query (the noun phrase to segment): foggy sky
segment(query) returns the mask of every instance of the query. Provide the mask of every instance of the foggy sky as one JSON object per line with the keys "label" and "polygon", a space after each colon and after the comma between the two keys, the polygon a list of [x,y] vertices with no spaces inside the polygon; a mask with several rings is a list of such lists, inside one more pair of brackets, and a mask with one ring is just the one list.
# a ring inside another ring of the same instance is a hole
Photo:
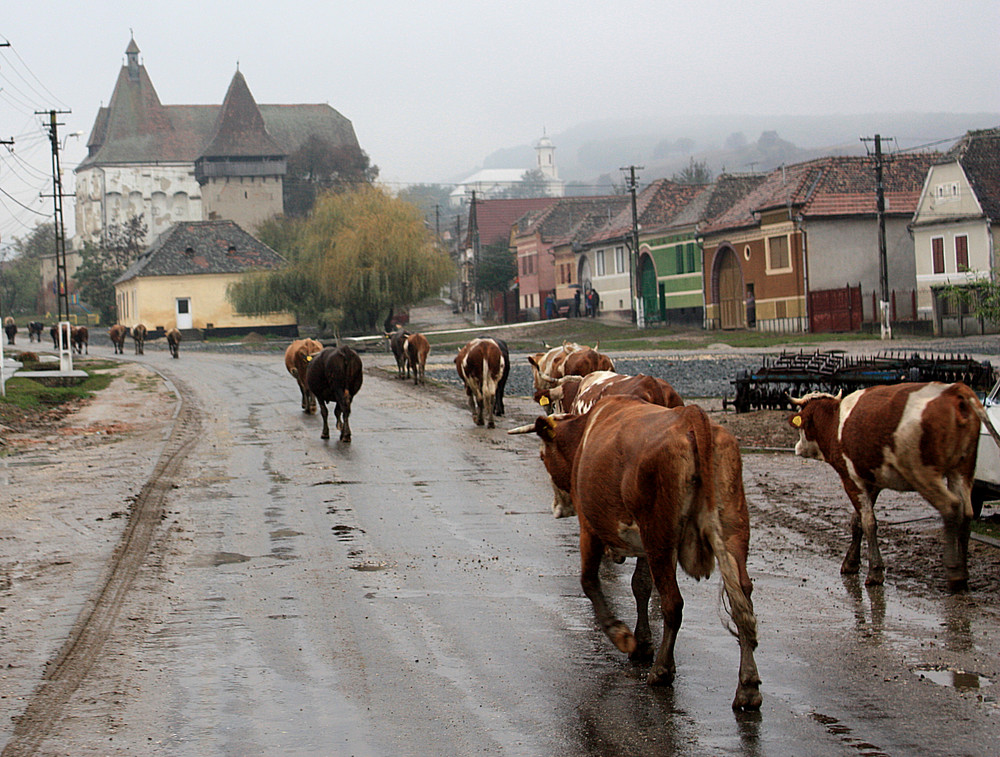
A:
{"label": "foggy sky", "polygon": [[[220,104],[238,63],[258,103],[328,103],[352,121],[361,145],[388,184],[453,181],[475,168],[495,149],[533,143],[545,131],[551,136],[584,122],[613,118],[640,123],[674,113],[831,114],[874,112],[1000,112],[999,2],[986,0],[855,3],[848,0],[678,3],[592,0],[487,3],[446,1],[345,3],[211,2],[115,3],[95,2],[6,3],[0,21],[0,37],[14,46],[0,52],[0,140],[14,136],[20,163],[13,177],[6,158],[0,164],[0,187],[33,207],[51,210],[51,200],[32,200],[50,169],[49,146],[33,109],[68,109],[60,134],[85,133],[67,140],[62,164],[71,170],[85,156],[84,144],[99,106],[108,102],[132,32],[163,104]],[[0,194],[0,235],[19,235],[36,219]],[[72,201],[67,204],[67,222],[72,222]]]}

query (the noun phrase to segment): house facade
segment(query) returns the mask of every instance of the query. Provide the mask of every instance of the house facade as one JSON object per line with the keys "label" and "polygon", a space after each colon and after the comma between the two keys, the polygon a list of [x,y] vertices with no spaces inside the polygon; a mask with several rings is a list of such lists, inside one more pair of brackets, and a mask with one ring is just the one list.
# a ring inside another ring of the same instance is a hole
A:
{"label": "house facade", "polygon": [[261,316],[247,316],[236,313],[226,298],[226,288],[250,271],[276,270],[286,263],[281,256],[231,221],[178,222],[164,232],[115,282],[118,322],[129,326],[142,323],[152,330],[192,329],[239,333],[254,329],[293,334],[296,328],[295,317],[289,313],[274,313]]}
{"label": "house facade", "polygon": [[968,132],[937,162],[930,167],[910,227],[914,244],[918,313],[921,319],[933,321],[935,333],[968,333],[968,329],[987,328],[995,331],[998,324],[980,324],[961,316],[957,307],[941,297],[935,297],[935,288],[950,284],[968,284],[995,276],[998,266],[997,252],[1000,241],[1000,128]]}
{"label": "house facade", "polygon": [[[872,312],[873,296],[880,296],[880,255],[874,167],[868,158],[830,157],[779,168],[769,174],[760,184],[720,215],[706,222],[700,231],[704,253],[705,328],[713,329],[752,328],[775,332],[850,330],[860,328],[861,321],[879,320]],[[916,288],[913,243],[907,230],[928,168],[938,154],[895,155],[884,177],[887,273],[890,291],[898,294],[898,308],[913,317]],[[847,321],[828,319],[838,294],[850,287],[861,293],[858,300],[845,304]]]}
{"label": "house facade", "polygon": [[221,219],[235,220],[249,228],[282,210],[282,183],[286,159],[314,135],[334,145],[360,149],[351,122],[327,104],[257,105],[241,72],[234,74],[222,105],[162,105],[133,39],[126,48],[126,63],[120,70],[109,105],[100,108],[88,139],[88,155],[76,169],[76,235],[73,246],[78,251],[85,242],[97,243],[108,226],[142,214],[148,229],[147,244],[176,222]]}

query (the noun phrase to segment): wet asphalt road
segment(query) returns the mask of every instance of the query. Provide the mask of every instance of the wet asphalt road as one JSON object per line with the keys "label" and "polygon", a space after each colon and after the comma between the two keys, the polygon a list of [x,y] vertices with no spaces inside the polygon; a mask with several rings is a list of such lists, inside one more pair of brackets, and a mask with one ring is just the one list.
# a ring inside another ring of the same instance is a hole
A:
{"label": "wet asphalt road", "polygon": [[[929,645],[960,660],[995,659],[1000,649],[996,592],[985,598],[912,597],[890,587],[871,591],[840,579],[837,562],[797,550],[797,537],[772,518],[752,535],[750,566],[762,642],[757,654],[765,705],[759,715],[736,715],[729,709],[736,684],[738,647],[718,618],[718,582],[680,579],[686,610],[677,648],[678,676],[673,688],[646,686],[645,667],[633,665],[599,633],[577,579],[576,523],[549,515],[550,489],[533,440],[475,427],[467,410],[436,392],[368,371],[352,415],[353,444],[320,441],[320,419],[299,412],[297,390],[278,357],[183,351],[178,362],[154,352],[140,359],[171,375],[202,410],[202,437],[168,506],[163,552],[136,587],[129,617],[144,617],[141,633],[119,637],[96,674],[121,685],[115,748],[149,754],[190,755],[352,754],[357,755],[818,755],[999,754],[1000,717],[994,687],[984,678],[957,679],[948,671],[915,671]],[[793,482],[811,461],[747,454],[747,481],[760,471]],[[610,598],[626,621],[634,621],[627,571],[611,565],[603,572]],[[782,503],[750,482],[747,497],[780,511]],[[364,355],[367,366],[387,359]]]}

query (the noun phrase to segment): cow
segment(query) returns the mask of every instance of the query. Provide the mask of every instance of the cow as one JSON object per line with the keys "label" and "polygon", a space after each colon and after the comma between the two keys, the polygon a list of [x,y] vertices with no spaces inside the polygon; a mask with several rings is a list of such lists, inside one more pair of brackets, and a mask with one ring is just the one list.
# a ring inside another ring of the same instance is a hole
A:
{"label": "cow", "polygon": [[[620,395],[631,396],[662,407],[679,407],[684,405],[683,400],[668,382],[661,379],[640,374],[629,376],[607,371],[596,371],[583,377],[574,375],[561,378],[552,388],[536,393],[535,400],[544,406],[552,402],[561,401],[568,414],[582,414],[587,412],[604,396]],[[553,518],[571,517],[574,513],[571,498],[568,490],[561,489],[553,482],[554,494],[552,508]]]}
{"label": "cow", "polygon": [[569,355],[586,348],[576,343],[564,342],[563,345],[549,349],[543,353],[536,353],[527,357],[532,369],[533,380],[535,390],[539,391],[549,387],[564,374],[564,364]]}
{"label": "cow", "polygon": [[8,345],[15,345],[15,337],[18,329],[13,317],[7,316],[4,320],[3,328],[6,335]]}
{"label": "cow", "polygon": [[563,364],[563,376],[573,375],[585,376],[595,371],[614,371],[614,364],[611,358],[590,347],[584,347],[567,356]]}
{"label": "cow", "polygon": [[505,387],[510,373],[510,362],[508,346],[504,340],[494,337],[488,337],[497,345],[504,363],[503,370],[496,388],[494,411],[495,417],[502,417],[505,415],[504,400]]}
{"label": "cow", "polygon": [[128,328],[120,324],[115,324],[109,328],[109,338],[113,346],[115,354],[123,354],[125,341],[128,334]]}
{"label": "cow", "polygon": [[384,333],[385,337],[394,356],[397,366],[397,374],[398,378],[405,379],[409,379],[409,369],[408,360],[405,348],[405,340],[411,334],[400,327],[393,332],[389,333]]}
{"label": "cow", "polygon": [[179,357],[179,345],[182,340],[182,333],[176,328],[171,328],[166,334],[167,345],[171,355],[175,359]]}
{"label": "cow", "polygon": [[83,354],[85,349],[89,355],[89,332],[86,326],[73,326],[71,329],[71,339],[73,350],[78,354]]}
{"label": "cow", "polygon": [[286,369],[295,378],[301,394],[301,407],[304,412],[313,414],[316,410],[316,400],[306,384],[306,375],[311,356],[322,351],[323,345],[318,341],[310,338],[294,340],[286,349],[284,357]]}
{"label": "cow", "polygon": [[147,329],[144,324],[139,323],[132,327],[131,331],[134,342],[135,355],[140,355],[144,354],[144,344],[147,333]]}
{"label": "cow", "polygon": [[[539,416],[534,424],[514,429],[507,433],[536,433],[543,441],[541,458],[555,484],[570,491],[580,525],[581,587],[591,602],[601,628],[618,649],[637,661],[655,656],[648,614],[651,577],[659,593],[663,619],[663,636],[646,681],[651,684],[671,684],[675,674],[674,647],[681,622],[683,601],[676,580],[677,563],[696,580],[709,577],[717,561],[741,653],[737,689],[732,705],[735,710],[756,710],[761,706],[760,681],[753,654],[757,644],[756,620],[751,599],[752,584],[746,569],[749,538],[749,516],[742,480],[742,464],[737,440],[696,405],[665,409],[631,397],[615,396],[603,398],[585,415]],[[602,591],[599,573],[604,552],[619,561],[628,556],[638,557],[631,583],[637,609],[635,633],[612,612]]]}
{"label": "cow", "polygon": [[28,324],[29,342],[36,342],[41,343],[44,330],[44,323],[37,321],[30,321]]}
{"label": "cow", "polygon": [[328,412],[326,404],[333,401],[337,428],[340,432],[340,441],[347,443],[351,442],[351,432],[349,420],[353,398],[361,388],[363,379],[363,368],[361,360],[357,353],[349,347],[341,346],[336,348],[329,347],[312,356],[309,361],[306,376],[308,388],[318,402],[323,422],[322,439],[329,439]]}
{"label": "cow", "polygon": [[405,340],[404,347],[407,362],[412,369],[415,385],[425,383],[425,372],[427,357],[430,350],[430,346],[428,341],[424,335],[419,333],[409,335]]}
{"label": "cow", "polygon": [[461,348],[455,359],[456,370],[466,390],[469,405],[475,424],[495,428],[495,417],[497,413],[497,396],[502,394],[502,380],[506,378],[509,371],[509,361],[497,340],[488,338],[474,338]]}
{"label": "cow", "polygon": [[881,585],[884,581],[884,565],[877,541],[877,523],[873,508],[881,490],[917,491],[940,512],[944,527],[944,563],[948,589],[954,593],[968,590],[967,551],[972,512],[971,495],[981,421],[985,423],[998,444],[1000,439],[974,392],[964,384],[924,383],[905,383],[861,389],[845,397],[816,392],[791,400],[798,410],[788,421],[800,433],[794,452],[801,457],[820,459],[831,465],[838,474],[854,509],[850,523],[851,541],[840,572],[850,575],[859,573],[862,532],[867,540],[868,554],[867,585]]}

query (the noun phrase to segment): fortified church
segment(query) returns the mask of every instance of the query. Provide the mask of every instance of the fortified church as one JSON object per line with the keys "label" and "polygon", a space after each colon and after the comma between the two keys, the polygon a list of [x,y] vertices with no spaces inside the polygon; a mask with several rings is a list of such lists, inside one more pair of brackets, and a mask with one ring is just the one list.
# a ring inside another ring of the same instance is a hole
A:
{"label": "fortified church", "polygon": [[73,247],[78,251],[86,241],[98,242],[107,228],[142,213],[148,229],[147,245],[177,221],[230,220],[252,233],[261,222],[283,211],[282,189],[287,158],[313,136],[339,147],[360,148],[351,122],[327,104],[257,105],[242,74],[237,68],[221,105],[162,105],[139,55],[137,43],[131,38],[109,105],[100,108],[87,142],[88,155],[76,169],[76,235]]}

